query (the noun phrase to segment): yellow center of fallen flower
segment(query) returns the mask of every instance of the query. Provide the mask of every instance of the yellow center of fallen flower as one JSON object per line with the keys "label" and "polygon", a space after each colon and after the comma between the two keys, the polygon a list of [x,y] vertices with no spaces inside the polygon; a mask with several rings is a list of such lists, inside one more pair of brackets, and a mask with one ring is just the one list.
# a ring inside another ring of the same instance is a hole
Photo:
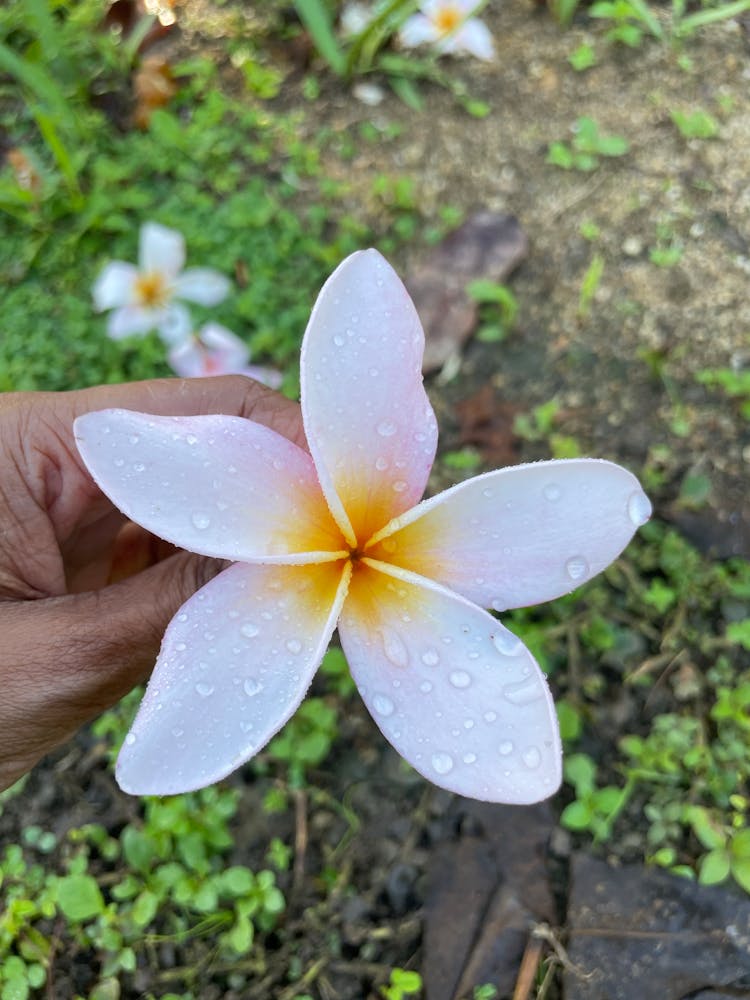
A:
{"label": "yellow center of fallen flower", "polygon": [[142,273],[136,280],[134,288],[137,304],[145,307],[154,308],[165,305],[169,297],[167,284],[164,277],[159,271]]}
{"label": "yellow center of fallen flower", "polygon": [[462,13],[458,8],[451,6],[445,6],[435,13],[434,25],[441,34],[448,34],[456,29],[462,20]]}

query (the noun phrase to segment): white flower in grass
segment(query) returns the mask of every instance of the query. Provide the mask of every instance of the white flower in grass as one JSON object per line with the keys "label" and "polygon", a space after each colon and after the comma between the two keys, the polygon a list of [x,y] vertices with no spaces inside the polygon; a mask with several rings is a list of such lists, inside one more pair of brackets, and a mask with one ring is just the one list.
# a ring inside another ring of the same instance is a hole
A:
{"label": "white flower in grass", "polygon": [[190,335],[192,327],[188,310],[179,300],[185,300],[207,306],[216,305],[226,297],[230,287],[229,280],[216,271],[208,268],[183,269],[185,261],[185,242],[181,233],[153,222],[147,222],[140,229],[138,266],[120,261],[113,261],[105,267],[94,284],[93,295],[95,308],[99,311],[113,310],[108,318],[107,333],[115,340],[132,335],[143,335],[156,328],[166,344],[176,345]]}
{"label": "white flower in grass", "polygon": [[279,388],[283,379],[282,373],[272,368],[249,365],[250,349],[239,337],[218,323],[208,323],[195,335],[187,338],[169,351],[168,362],[177,375],[187,378],[231,374],[243,374],[273,388]]}
{"label": "white flower in grass", "polygon": [[492,61],[495,57],[494,43],[490,31],[481,20],[470,16],[479,4],[474,0],[424,0],[420,5],[420,12],[408,18],[400,29],[399,38],[403,47],[412,48],[424,44],[432,44],[438,52],[454,54],[467,53],[483,61]]}
{"label": "white flower in grass", "polygon": [[126,792],[167,795],[200,787],[225,776],[261,749],[295,712],[313,679],[335,627],[363,701],[386,738],[417,771],[445,789],[482,800],[527,804],[551,795],[561,780],[561,749],[555,710],[544,676],[526,645],[483,608],[501,611],[556,598],[587,581],[615,559],[652,510],[634,475],[608,461],[573,459],[516,466],[479,475],[420,503],[436,450],[437,424],[422,383],[423,332],[413,304],[394,271],[376,251],[363,251],[346,259],[322,288],[305,334],[300,363],[302,412],[309,452],[252,420],[220,415],[165,417],[114,409],[84,414],[74,424],[78,449],[97,484],[125,515],[157,535],[188,550],[234,562],[183,604],[167,629],[152,678],[118,760],[117,779]]}

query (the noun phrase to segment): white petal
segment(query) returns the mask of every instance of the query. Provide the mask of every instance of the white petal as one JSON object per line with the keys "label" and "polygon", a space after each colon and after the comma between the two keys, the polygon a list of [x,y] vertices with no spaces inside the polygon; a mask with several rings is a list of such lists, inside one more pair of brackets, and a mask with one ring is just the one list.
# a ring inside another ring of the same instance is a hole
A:
{"label": "white petal", "polygon": [[190,268],[182,273],[176,280],[174,284],[174,293],[177,297],[206,306],[216,305],[225,299],[231,288],[231,283],[225,276],[214,270],[207,268]]}
{"label": "white petal", "polygon": [[407,48],[413,48],[425,43],[435,42],[439,34],[430,20],[422,14],[415,14],[407,19],[399,30],[399,39],[402,45]]}
{"label": "white petal", "polygon": [[227,363],[239,366],[249,360],[250,352],[247,344],[226,327],[214,322],[209,322],[202,327],[198,335],[200,341],[208,348],[221,353],[227,359]]}
{"label": "white petal", "polygon": [[180,303],[174,301],[157,312],[157,323],[159,334],[164,344],[170,347],[179,347],[191,338],[193,327],[192,320],[188,309]]}
{"label": "white petal", "polygon": [[543,675],[527,648],[487,612],[444,589],[406,573],[398,579],[361,560],[356,567],[338,627],[342,646],[363,699],[383,734],[406,760],[430,781],[456,793],[486,801],[528,804],[554,794],[561,780],[561,753],[555,709]]}
{"label": "white petal", "polygon": [[194,338],[190,338],[168,351],[168,362],[173,371],[181,377],[186,378],[202,377],[215,374],[225,374],[225,372],[208,372],[206,366],[206,352]]}
{"label": "white petal", "polygon": [[451,50],[456,52],[463,51],[481,60],[490,62],[494,60],[495,54],[494,42],[491,33],[484,23],[476,18],[472,18],[459,28],[457,32],[447,40],[446,44],[450,44]]}
{"label": "white petal", "polygon": [[330,557],[329,552],[341,550],[341,538],[320,491],[310,455],[269,428],[239,417],[215,415],[164,417],[114,409],[85,414],[75,421],[74,432],[80,454],[99,487],[126,516],[155,534],[191,551],[232,560],[262,560],[272,562],[311,562]]}
{"label": "white petal", "polygon": [[652,509],[635,476],[612,462],[588,458],[529,464],[503,469],[470,479],[424,502],[398,519],[367,553],[435,580],[481,606],[501,610],[540,603],[570,592],[604,569],[624,549],[638,527],[649,518]]}
{"label": "white petal", "polygon": [[94,303],[94,307],[98,312],[127,305],[133,301],[133,289],[138,273],[134,265],[119,261],[114,261],[104,268],[94,284],[92,292]]}
{"label": "white petal", "polygon": [[185,258],[185,246],[184,239],[181,233],[154,222],[147,222],[141,227],[139,246],[139,266],[141,271],[146,273],[155,272],[160,272],[169,277],[174,278],[183,269]]}
{"label": "white petal", "polygon": [[241,369],[240,373],[273,389],[279,389],[283,382],[283,373],[270,367],[250,365]]}
{"label": "white petal", "polygon": [[107,334],[113,339],[117,340],[134,335],[144,335],[156,327],[162,312],[139,306],[126,306],[115,310],[109,315],[107,322]]}
{"label": "white petal", "polygon": [[350,568],[341,563],[302,567],[235,565],[219,575],[186,603],[168,627],[153,675],[134,723],[124,743],[117,764],[117,780],[123,789],[133,794],[174,794],[199,788],[219,780],[255,754],[290,718],[305,694],[329,642],[346,590]]}

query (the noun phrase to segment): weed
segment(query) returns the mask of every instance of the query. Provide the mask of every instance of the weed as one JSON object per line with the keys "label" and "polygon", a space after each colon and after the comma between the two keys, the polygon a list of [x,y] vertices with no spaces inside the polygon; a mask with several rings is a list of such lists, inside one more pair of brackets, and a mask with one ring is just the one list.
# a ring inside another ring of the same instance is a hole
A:
{"label": "weed", "polygon": [[679,110],[674,110],[670,114],[672,120],[684,139],[710,139],[716,137],[719,131],[718,122],[707,112],[699,109],[689,112],[683,112]]}
{"label": "weed", "polygon": [[489,280],[482,279],[471,282],[466,289],[468,296],[480,305],[480,324],[477,334],[479,340],[489,343],[498,343],[505,339],[515,323],[518,312],[518,302],[514,294],[507,286]]}
{"label": "weed", "polygon": [[394,967],[391,971],[388,985],[380,986],[380,995],[387,1000],[407,1000],[407,998],[414,997],[422,992],[422,980],[420,975],[416,972]]}
{"label": "weed", "polygon": [[568,170],[572,169],[587,172],[593,171],[599,167],[601,157],[615,158],[625,155],[629,149],[629,144],[623,137],[615,135],[608,136],[600,134],[598,125],[593,119],[584,116],[578,119],[573,127],[574,136],[570,144],[558,141],[550,144],[546,162]]}

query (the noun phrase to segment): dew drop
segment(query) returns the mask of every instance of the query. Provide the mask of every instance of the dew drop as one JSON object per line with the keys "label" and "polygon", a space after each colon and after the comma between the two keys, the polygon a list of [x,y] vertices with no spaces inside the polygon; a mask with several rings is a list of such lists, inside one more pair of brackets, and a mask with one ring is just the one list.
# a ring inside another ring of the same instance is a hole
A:
{"label": "dew drop", "polygon": [[493,494],[493,490],[489,488],[486,488],[482,490],[482,494],[485,498],[489,499],[492,498]]}
{"label": "dew drop", "polygon": [[433,685],[430,681],[426,680],[420,684],[420,691],[424,693],[430,693],[433,689]]}
{"label": "dew drop", "polygon": [[462,761],[466,764],[472,764],[476,762],[477,758],[476,754],[470,752],[463,755]]}
{"label": "dew drop", "polygon": [[443,752],[439,752],[432,755],[431,761],[434,769],[438,774],[443,775],[449,773],[452,769],[454,765],[453,758],[447,753]]}
{"label": "dew drop", "polygon": [[125,743],[131,747],[136,741],[136,735],[129,731],[125,739]]}
{"label": "dew drop", "polygon": [[397,431],[397,427],[395,423],[391,421],[386,420],[379,423],[376,428],[377,433],[382,437],[389,437],[394,435]]}
{"label": "dew drop", "polygon": [[566,561],[565,568],[566,572],[570,579],[576,581],[581,579],[585,576],[589,569],[588,564],[584,557],[580,556],[575,556]]}
{"label": "dew drop", "polygon": [[184,652],[186,648],[186,644],[184,642],[180,642],[175,645],[175,649],[180,652]]}
{"label": "dew drop", "polygon": [[114,464],[116,467],[121,468],[125,463],[123,458],[117,458],[119,459],[115,459]]}
{"label": "dew drop", "polygon": [[198,438],[193,434],[188,434],[186,437],[186,442],[190,445],[194,445],[198,443]]}
{"label": "dew drop", "polygon": [[405,645],[398,635],[393,630],[383,630],[384,651],[389,661],[396,666],[401,667],[406,667],[409,662],[409,656]]}
{"label": "dew drop", "polygon": [[176,620],[179,622],[185,622],[188,620],[188,616],[186,613],[182,612],[183,613],[178,614]]}
{"label": "dew drop", "polygon": [[475,724],[473,719],[468,718],[464,720],[463,725],[466,730],[469,730],[473,728]]}
{"label": "dew drop", "polygon": [[214,686],[208,683],[203,682],[199,682],[195,687],[196,692],[202,697],[208,697],[215,691]]}
{"label": "dew drop", "polygon": [[211,520],[209,515],[204,512],[196,511],[191,516],[191,521],[195,528],[199,530],[205,530],[210,526]]}
{"label": "dew drop", "polygon": [[339,335],[335,335],[333,338],[333,342],[336,347],[343,347],[345,342],[344,338]]}
{"label": "dew drop", "polygon": [[543,492],[545,498],[551,502],[557,501],[561,496],[562,490],[556,483],[549,483],[544,487]]}
{"label": "dew drop", "polygon": [[484,713],[483,717],[486,722],[491,723],[495,722],[497,718],[497,713],[491,710]]}
{"label": "dew drop", "polygon": [[642,491],[636,491],[630,497],[627,504],[627,509],[630,519],[634,526],[638,527],[645,523],[650,517],[652,512],[652,506],[647,496]]}
{"label": "dew drop", "polygon": [[128,439],[130,444],[134,445],[138,443],[139,443],[140,439],[139,435],[135,434],[131,434]]}
{"label": "dew drop", "polygon": [[471,683],[471,675],[465,671],[458,670],[450,673],[449,678],[450,682],[455,688],[462,689],[467,688]]}
{"label": "dew drop", "polygon": [[253,697],[259,694],[263,688],[262,684],[254,678],[246,678],[243,684],[243,690],[248,697]]}
{"label": "dew drop", "polygon": [[249,638],[253,638],[259,634],[259,629],[253,623],[247,622],[240,627],[240,631],[245,637]]}
{"label": "dew drop", "polygon": [[436,666],[439,662],[439,654],[433,649],[428,649],[422,654],[421,659],[424,664],[428,666]]}
{"label": "dew drop", "polygon": [[140,463],[134,463],[133,465],[133,469],[134,471],[139,473],[145,471],[146,466],[145,465],[145,464],[138,462]]}
{"label": "dew drop", "polygon": [[522,646],[521,640],[517,638],[514,634],[505,629],[499,629],[492,637],[493,644],[497,651],[503,655],[508,656],[516,655],[520,650]]}
{"label": "dew drop", "polygon": [[505,698],[513,704],[518,705],[528,704],[539,699],[542,695],[542,688],[538,683],[536,677],[531,678],[514,684],[506,685],[503,689],[503,694]]}
{"label": "dew drop", "polygon": [[391,715],[395,708],[394,703],[385,695],[378,693],[373,698],[373,709],[379,714],[386,717]]}
{"label": "dew drop", "polygon": [[388,467],[388,460],[381,456],[376,459],[375,464],[375,468],[379,471],[385,471]]}
{"label": "dew drop", "polygon": [[501,755],[506,756],[512,753],[514,748],[513,743],[508,740],[499,743],[498,750]]}
{"label": "dew drop", "polygon": [[403,493],[407,488],[407,483],[402,480],[397,480],[393,482],[392,487],[393,491],[397,493]]}
{"label": "dew drop", "polygon": [[302,645],[300,641],[295,639],[290,639],[285,644],[287,649],[291,652],[296,654],[300,652],[302,648]]}
{"label": "dew drop", "polygon": [[525,765],[530,769],[535,769],[539,767],[541,763],[541,754],[537,747],[531,746],[522,751],[522,759]]}

